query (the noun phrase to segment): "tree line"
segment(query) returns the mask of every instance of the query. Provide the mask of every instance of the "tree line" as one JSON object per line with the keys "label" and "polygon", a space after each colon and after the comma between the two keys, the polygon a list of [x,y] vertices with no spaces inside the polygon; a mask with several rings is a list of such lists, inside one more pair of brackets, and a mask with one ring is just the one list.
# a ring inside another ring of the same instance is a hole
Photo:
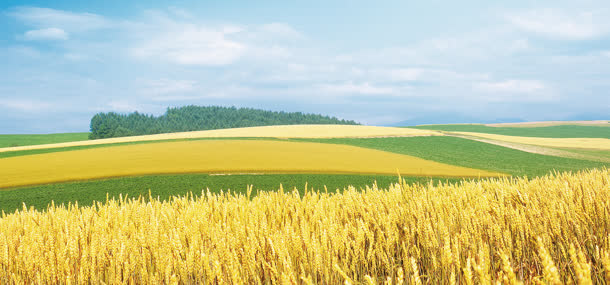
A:
{"label": "tree line", "polygon": [[157,117],[136,112],[123,114],[113,112],[99,113],[93,116],[90,123],[90,139],[95,139],[130,136],[165,133],[193,131],[256,126],[306,124],[335,124],[358,125],[357,121],[345,120],[317,114],[306,114],[299,112],[283,112],[267,111],[258,109],[214,106],[191,106],[168,108],[165,114]]}

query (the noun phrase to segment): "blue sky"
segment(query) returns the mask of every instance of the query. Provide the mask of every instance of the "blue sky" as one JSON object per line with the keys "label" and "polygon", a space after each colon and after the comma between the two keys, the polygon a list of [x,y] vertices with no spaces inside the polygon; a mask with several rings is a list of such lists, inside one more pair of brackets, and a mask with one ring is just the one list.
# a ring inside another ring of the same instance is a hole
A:
{"label": "blue sky", "polygon": [[168,106],[197,105],[219,105],[328,114],[373,125],[386,125],[399,122],[416,123],[448,123],[532,120],[610,119],[610,1],[243,1],[4,1],[0,6],[0,133],[39,133],[88,131],[90,117],[97,112],[140,112],[160,115]]}

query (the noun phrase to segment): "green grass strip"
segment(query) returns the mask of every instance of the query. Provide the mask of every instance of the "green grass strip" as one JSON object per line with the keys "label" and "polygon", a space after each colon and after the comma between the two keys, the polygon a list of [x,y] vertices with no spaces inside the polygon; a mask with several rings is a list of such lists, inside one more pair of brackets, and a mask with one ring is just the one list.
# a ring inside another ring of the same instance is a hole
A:
{"label": "green grass strip", "polygon": [[[211,192],[226,191],[230,188],[232,192],[245,193],[248,185],[254,185],[254,190],[278,190],[281,183],[285,191],[291,191],[296,187],[302,194],[306,181],[309,189],[324,191],[325,184],[329,192],[333,192],[337,189],[343,189],[350,185],[359,188],[371,185],[376,181],[379,187],[387,188],[390,184],[398,182],[397,176],[367,175],[278,174],[260,175],[218,175],[196,174],[184,174],[182,175],[156,175],[84,181],[26,187],[0,191],[0,209],[6,213],[13,212],[17,209],[22,209],[24,203],[28,207],[44,210],[53,200],[56,205],[78,202],[80,206],[90,205],[95,201],[105,201],[107,193],[110,198],[128,195],[129,197],[148,196],[149,190],[153,196],[165,199],[177,195],[184,195],[191,192],[195,195],[200,195],[203,189],[209,188]],[[447,182],[454,183],[461,180],[456,178],[437,178],[433,179],[422,177],[402,177],[409,183]]]}
{"label": "green grass strip", "polygon": [[0,135],[0,148],[5,147],[9,147],[24,146],[46,144],[68,142],[87,140],[89,133],[58,133],[56,134],[4,134]]}

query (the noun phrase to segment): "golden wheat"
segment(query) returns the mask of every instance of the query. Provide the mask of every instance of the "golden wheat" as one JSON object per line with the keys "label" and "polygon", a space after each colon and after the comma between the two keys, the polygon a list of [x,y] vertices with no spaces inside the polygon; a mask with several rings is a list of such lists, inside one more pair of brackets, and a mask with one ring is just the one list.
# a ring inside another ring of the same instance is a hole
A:
{"label": "golden wheat", "polygon": [[99,283],[181,284],[204,283],[262,284],[267,283],[317,284],[446,283],[466,284],[511,283],[603,283],[608,281],[610,241],[610,171],[603,169],[572,174],[564,173],[533,179],[502,178],[448,185],[408,185],[403,182],[382,190],[373,185],[361,191],[349,187],[337,195],[308,190],[302,195],[297,191],[258,192],[254,198],[250,187],[246,195],[226,193],[179,197],[166,201],[149,198],[111,200],[89,207],[51,205],[44,212],[26,208],[11,214],[3,214],[0,220],[0,283],[67,284]]}

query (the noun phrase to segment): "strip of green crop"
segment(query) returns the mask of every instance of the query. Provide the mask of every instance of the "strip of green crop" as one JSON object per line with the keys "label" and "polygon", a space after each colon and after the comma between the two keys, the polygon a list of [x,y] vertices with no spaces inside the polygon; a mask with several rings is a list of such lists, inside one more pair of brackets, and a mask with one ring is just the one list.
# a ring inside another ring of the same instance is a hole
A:
{"label": "strip of green crop", "polygon": [[[267,175],[218,175],[196,174],[184,174],[182,175],[157,175],[62,183],[19,188],[0,191],[0,210],[8,213],[22,208],[25,202],[27,208],[45,209],[53,200],[56,205],[78,202],[80,206],[90,205],[95,201],[105,201],[107,193],[110,198],[122,196],[137,197],[141,195],[148,196],[149,192],[155,197],[166,199],[172,196],[189,194],[200,195],[202,191],[209,188],[211,192],[230,191],[240,193],[246,193],[247,185],[253,185],[255,190],[278,190],[281,183],[285,191],[291,191],[296,187],[302,194],[307,182],[308,189],[325,191],[325,184],[329,192],[333,192],[351,185],[359,189],[376,182],[379,187],[387,188],[389,184],[398,182],[398,176],[344,175],[271,174]],[[462,179],[448,178],[402,177],[409,183],[447,182],[454,183]]]}
{"label": "strip of green crop", "polygon": [[89,133],[59,133],[55,134],[4,134],[0,135],[0,147],[7,147],[24,146],[46,144],[68,142],[87,140]]}

